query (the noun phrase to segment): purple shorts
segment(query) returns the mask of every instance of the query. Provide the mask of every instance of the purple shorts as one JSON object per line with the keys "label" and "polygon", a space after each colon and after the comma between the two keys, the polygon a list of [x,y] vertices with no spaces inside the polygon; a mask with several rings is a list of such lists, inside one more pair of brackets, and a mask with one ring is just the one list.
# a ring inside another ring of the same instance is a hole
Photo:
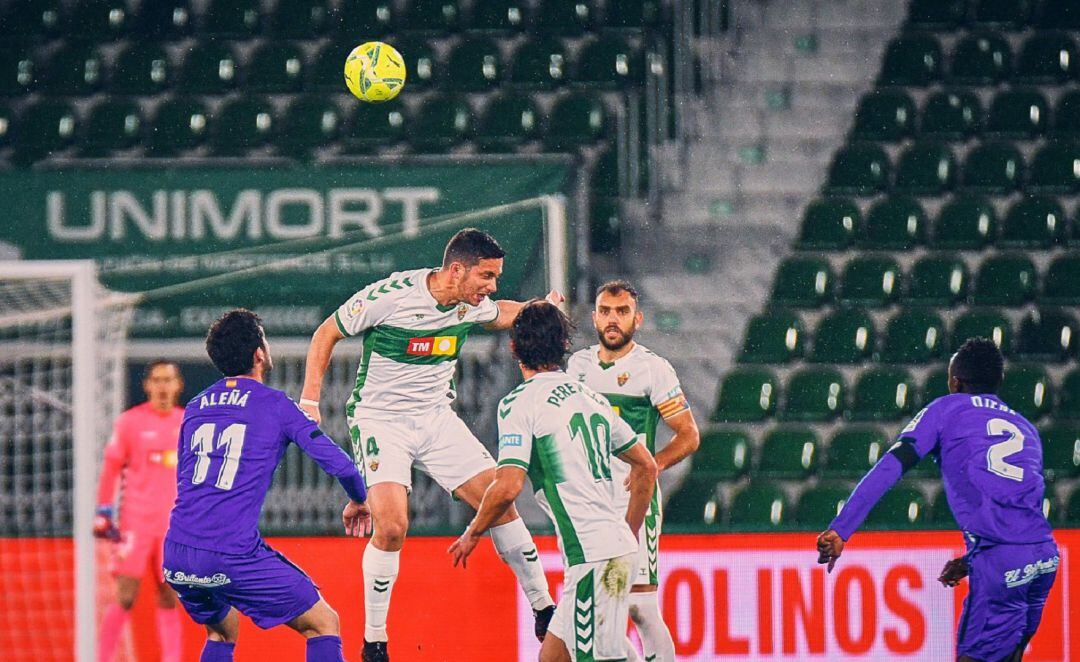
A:
{"label": "purple shorts", "polygon": [[171,541],[167,537],[164,544],[164,577],[177,593],[186,611],[196,623],[205,625],[222,622],[232,606],[248,617],[260,628],[267,629],[289,621],[301,615],[317,603],[320,598],[317,587],[305,573],[263,541],[251,553],[242,555],[226,554],[194,548]]}
{"label": "purple shorts", "polygon": [[1033,637],[1038,627],[1046,600],[1056,577],[1059,560],[1059,552],[1055,542],[1028,544],[979,544],[969,555],[969,592],[958,628],[957,639],[957,656],[965,655],[978,660],[998,661],[1007,656],[1023,642]]}

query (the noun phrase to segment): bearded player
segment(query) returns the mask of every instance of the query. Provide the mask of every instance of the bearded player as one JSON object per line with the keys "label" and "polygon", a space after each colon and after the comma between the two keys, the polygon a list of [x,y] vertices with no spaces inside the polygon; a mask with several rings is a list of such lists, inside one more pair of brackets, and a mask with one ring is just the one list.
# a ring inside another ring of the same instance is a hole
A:
{"label": "bearded player", "polygon": [[[432,477],[446,491],[476,509],[495,476],[495,460],[450,407],[455,397],[453,378],[458,356],[469,334],[478,327],[494,330],[508,329],[523,303],[491,299],[503,267],[504,252],[492,236],[474,228],[459,231],[447,244],[441,267],[398,272],[361,290],[343,304],[315,332],[308,352],[301,406],[318,421],[321,384],[335,345],[346,337],[361,336],[364,346],[355,388],[345,407],[356,461],[367,481],[374,533],[363,554],[365,629],[364,662],[388,661],[387,613],[408,526],[408,500],[413,466]],[[555,608],[531,535],[512,505],[494,522],[489,534],[499,555],[510,566],[535,612],[535,634],[542,639]],[[557,305],[563,298],[553,290],[547,299]]]}
{"label": "bearded player", "polygon": [[[103,469],[99,484],[94,531],[96,537],[113,541],[111,570],[115,581],[116,601],[107,607],[100,628],[97,659],[101,662],[112,662],[142,580],[152,566],[157,588],[157,627],[163,662],[178,662],[180,655],[180,620],[175,592],[165,583],[161,570],[162,548],[170,511],[176,496],[177,438],[184,411],[177,404],[184,385],[179,365],[172,361],[156,360],[145,367],[141,384],[148,400],[122,413],[115,422],[112,438],[105,448]],[[114,506],[118,483],[123,479],[118,520]]]}
{"label": "bearded player", "polygon": [[[671,364],[632,339],[644,320],[638,305],[638,292],[626,280],[613,280],[598,288],[592,317],[600,343],[574,353],[568,362],[567,373],[606,397],[616,411],[644,440],[646,447],[654,456],[660,472],[676,464],[697,450],[700,440],[698,427]],[[630,595],[630,616],[639,633],[647,659],[667,662],[675,659],[674,643],[660,613],[657,591],[658,587],[657,555],[662,524],[661,498],[657,484],[639,538],[637,573]],[[657,453],[656,432],[660,419],[675,433],[670,443]],[[620,462],[612,466],[618,485],[626,480],[626,467]],[[625,490],[618,493],[620,507],[625,509],[629,495]],[[636,651],[627,640],[627,654],[630,659],[638,659]]]}

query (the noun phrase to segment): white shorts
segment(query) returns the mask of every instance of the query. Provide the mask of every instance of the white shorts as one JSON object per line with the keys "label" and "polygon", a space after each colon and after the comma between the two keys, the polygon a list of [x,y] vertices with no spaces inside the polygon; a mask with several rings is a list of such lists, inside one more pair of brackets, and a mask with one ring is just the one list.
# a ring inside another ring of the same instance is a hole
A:
{"label": "white shorts", "polygon": [[470,479],[486,469],[496,467],[493,458],[453,410],[446,409],[421,416],[405,416],[389,419],[366,416],[360,411],[348,421],[355,461],[368,486],[386,482],[399,483],[411,489],[413,466],[430,476],[444,489],[451,493]]}
{"label": "white shorts", "polygon": [[609,660],[626,660],[626,632],[629,609],[630,580],[634,575],[637,555],[633,553],[603,561],[575,565],[565,569],[562,593],[548,630],[565,643],[572,659]]}
{"label": "white shorts", "polygon": [[[636,586],[651,585],[658,585],[658,562],[659,540],[662,528],[663,516],[659,489],[655,489],[654,493],[645,517],[644,522],[638,533],[638,548],[636,564],[636,570],[632,585]],[[618,509],[622,511],[624,507],[620,505]]]}

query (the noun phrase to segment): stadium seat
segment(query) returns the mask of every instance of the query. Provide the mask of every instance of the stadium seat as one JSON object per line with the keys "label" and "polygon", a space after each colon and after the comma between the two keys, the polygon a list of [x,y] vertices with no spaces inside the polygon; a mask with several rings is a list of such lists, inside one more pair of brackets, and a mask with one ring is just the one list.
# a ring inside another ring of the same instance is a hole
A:
{"label": "stadium seat", "polygon": [[916,393],[914,383],[903,368],[882,367],[868,369],[859,376],[855,384],[849,416],[852,420],[867,421],[896,421],[911,413]]}
{"label": "stadium seat", "polygon": [[826,188],[830,193],[857,195],[868,195],[885,190],[888,186],[890,170],[888,156],[880,146],[872,143],[852,143],[836,152],[828,172]]}
{"label": "stadium seat", "polygon": [[998,93],[991,104],[985,134],[997,137],[1015,139],[1033,139],[1045,133],[1050,121],[1049,106],[1044,96],[1036,90],[1028,88],[1015,88]]}
{"label": "stadium seat", "polygon": [[109,92],[116,94],[139,95],[150,95],[157,94],[167,89],[172,83],[175,74],[168,54],[159,44],[152,41],[141,41],[133,44],[122,51],[118,58]]}
{"label": "stadium seat", "polygon": [[826,450],[825,465],[822,475],[829,478],[860,478],[873,467],[888,450],[891,444],[890,440],[880,428],[861,425],[840,428],[833,436]]}
{"label": "stadium seat", "polygon": [[924,523],[927,519],[927,513],[928,509],[926,499],[917,488],[902,483],[893,487],[887,492],[870,512],[865,521],[865,527],[871,529],[887,529],[900,527],[907,528]]}
{"label": "stadium seat", "polygon": [[880,81],[884,85],[926,86],[940,79],[942,55],[939,43],[931,34],[908,33],[896,38],[889,43],[884,58]]}
{"label": "stadium seat", "polygon": [[203,17],[202,34],[223,37],[248,38],[256,35],[262,30],[262,14],[259,0],[210,0],[206,12]]}
{"label": "stadium seat", "polygon": [[829,249],[842,250],[850,247],[861,224],[861,215],[858,207],[851,199],[826,197],[814,201],[807,206],[803,216],[798,243],[799,248],[814,250],[819,249]]}
{"label": "stadium seat", "polygon": [[445,59],[441,59],[436,56],[429,43],[422,35],[408,35],[389,39],[389,43],[401,53],[406,65],[407,75],[407,84],[413,88],[423,90],[434,86],[446,78],[445,71]]}
{"label": "stadium seat", "polygon": [[498,86],[505,74],[500,51],[495,42],[486,36],[472,36],[464,39],[454,48],[449,57],[447,68],[449,84],[456,90],[474,92],[491,90]]}
{"label": "stadium seat", "polygon": [[404,104],[399,98],[387,102],[372,104],[362,103],[356,104],[352,116],[347,120],[344,144],[346,151],[353,153],[370,153],[386,147],[391,147],[404,140],[409,118]]}
{"label": "stadium seat", "polygon": [[1006,366],[1004,380],[998,395],[1000,399],[1030,421],[1035,422],[1051,411],[1053,404],[1053,384],[1043,368],[1033,364],[1011,363]]}
{"label": "stadium seat", "polygon": [[582,91],[568,94],[561,97],[554,104],[547,125],[544,141],[546,146],[557,151],[564,151],[599,140],[606,135],[610,121],[608,110],[599,96],[590,92]]}
{"label": "stadium seat", "polygon": [[907,27],[916,30],[951,30],[959,26],[966,19],[966,0],[913,0],[908,4]]}
{"label": "stadium seat", "polygon": [[41,88],[46,94],[60,96],[80,96],[92,94],[103,86],[106,76],[106,62],[96,45],[90,42],[72,39],[67,41],[49,60],[42,82]]}
{"label": "stadium seat", "polygon": [[[309,68],[310,83],[308,88],[322,92],[331,93],[340,93],[344,84],[343,66],[350,52],[356,45],[353,40],[330,41],[315,55]],[[409,85],[413,84],[414,71],[410,67],[407,74]]]}
{"label": "stadium seat", "polygon": [[901,156],[897,167],[895,187],[896,191],[922,195],[940,195],[952,189],[955,180],[956,166],[952,152],[947,146],[934,142],[918,142],[908,148]]}
{"label": "stadium seat", "polygon": [[1037,273],[1033,264],[1029,258],[1023,255],[1011,254],[1002,254],[985,259],[980,266],[973,296],[973,304],[982,305],[1019,306],[1031,300],[1037,288]]}
{"label": "stadium seat", "polygon": [[870,357],[875,347],[876,333],[872,318],[866,313],[858,310],[839,309],[831,314],[822,317],[815,332],[811,360],[820,363],[859,363]]}
{"label": "stadium seat", "polygon": [[1028,313],[1020,322],[1016,340],[1016,353],[1018,358],[1022,360],[1045,362],[1061,362],[1068,359],[1076,347],[1080,347],[1077,335],[1080,330],[1074,317],[1062,309],[1046,308],[1039,308]]}
{"label": "stadium seat", "polygon": [[524,41],[515,52],[510,73],[511,84],[525,89],[550,90],[566,82],[569,76],[567,51],[561,40],[551,37],[541,37]]}
{"label": "stadium seat", "polygon": [[278,0],[270,20],[270,30],[273,35],[283,38],[296,39],[315,39],[325,33],[330,26],[334,16],[332,3],[328,0]]}
{"label": "stadium seat", "polygon": [[973,16],[975,24],[991,26],[1011,30],[1016,30],[1025,26],[1030,17],[1032,7],[1034,3],[1029,0],[975,0]]}
{"label": "stadium seat", "polygon": [[225,103],[217,114],[213,132],[210,137],[210,148],[215,155],[234,156],[243,155],[268,143],[272,136],[275,128],[273,120],[273,109],[268,103],[260,98],[250,97],[241,97]]}
{"label": "stadium seat", "polygon": [[35,54],[31,45],[20,42],[15,39],[6,39],[0,45],[0,96],[23,96],[34,90],[42,74],[41,62]]}
{"label": "stadium seat", "polygon": [[1080,370],[1074,369],[1065,376],[1061,382],[1059,402],[1054,412],[1055,420],[1080,420]]}
{"label": "stadium seat", "polygon": [[413,148],[421,152],[430,152],[447,150],[471,136],[475,119],[468,103],[461,97],[454,95],[437,95],[428,98],[421,106],[415,119],[408,128],[407,139]]}
{"label": "stadium seat", "polygon": [[1080,138],[1080,89],[1064,93],[1059,97],[1054,116],[1055,120],[1053,134],[1059,138],[1067,140],[1074,140]]}
{"label": "stadium seat", "polygon": [[[359,45],[355,35],[368,35],[372,37],[382,37],[396,29],[398,21],[395,4],[392,0],[341,0],[337,23],[340,38],[351,42],[354,46]],[[412,59],[405,51],[398,47],[396,42],[390,41],[406,58]],[[414,71],[410,66],[408,72],[410,83]]]}
{"label": "stadium seat", "polygon": [[932,94],[926,101],[922,111],[920,135],[929,138],[954,141],[965,140],[980,131],[983,121],[983,108],[978,96],[967,90],[951,90]]}
{"label": "stadium seat", "polygon": [[986,199],[976,195],[962,194],[954,197],[942,208],[935,224],[931,244],[934,248],[979,250],[993,241],[997,233],[997,219],[995,209]]}
{"label": "stadium seat", "polygon": [[792,374],[786,383],[784,405],[780,412],[780,419],[795,421],[828,421],[833,419],[845,408],[845,386],[843,378],[839,371],[831,368],[804,368]]}
{"label": "stadium seat", "polygon": [[914,128],[916,114],[915,105],[910,95],[901,89],[878,89],[863,96],[856,112],[852,138],[860,140],[898,141],[911,136]]}
{"label": "stadium seat", "polygon": [[929,404],[938,398],[949,394],[947,367],[942,367],[930,371],[924,380],[921,397],[921,402],[924,406]]}
{"label": "stadium seat", "polygon": [[43,100],[32,103],[23,108],[15,125],[15,153],[12,157],[19,163],[30,163],[44,158],[64,149],[73,143],[78,127],[78,119],[72,107],[64,102],[56,100]]}
{"label": "stadium seat", "polygon": [[622,222],[622,215],[618,198],[611,197],[593,196],[590,208],[590,251],[608,254],[614,253],[619,247],[621,242]]}
{"label": "stadium seat", "polygon": [[1080,305],[1080,254],[1073,253],[1061,256],[1053,260],[1048,267],[1044,281],[1044,290],[1040,301],[1044,303],[1062,305]]}
{"label": "stadium seat", "polygon": [[478,125],[477,141],[481,149],[488,151],[512,151],[523,143],[534,139],[539,135],[540,113],[531,96],[510,92],[505,92],[491,99]]}
{"label": "stadium seat", "polygon": [[78,36],[99,41],[110,41],[124,37],[132,25],[132,16],[129,10],[129,4],[123,0],[77,0],[71,8],[68,24]]}
{"label": "stadium seat", "polygon": [[780,427],[770,430],[764,437],[756,476],[771,478],[805,478],[814,472],[818,465],[819,450],[817,437],[811,429],[799,427]]}
{"label": "stadium seat", "polygon": [[414,31],[452,32],[457,29],[462,13],[459,0],[409,0],[405,14],[405,20],[402,24],[402,28]]}
{"label": "stadium seat", "polygon": [[656,27],[663,23],[665,19],[664,11],[665,3],[660,0],[608,0],[605,22],[606,27],[618,29],[639,29],[649,27]]}
{"label": "stadium seat", "polygon": [[791,509],[786,496],[781,488],[774,484],[762,481],[752,481],[733,495],[730,511],[730,523],[737,526],[767,529],[777,528],[787,524],[792,517]]}
{"label": "stadium seat", "polygon": [[992,32],[981,31],[961,38],[953,48],[950,71],[950,81],[962,85],[994,85],[1007,80],[1012,73],[1012,53],[1008,42],[1002,35]]}
{"label": "stadium seat", "polygon": [[1036,196],[1027,196],[1015,202],[1003,220],[999,244],[1004,247],[1037,248],[1050,248],[1063,236],[1066,228],[1066,214],[1055,198]]}
{"label": "stadium seat", "polygon": [[475,4],[469,23],[470,29],[485,31],[501,31],[505,32],[518,31],[524,29],[528,8],[527,3],[522,0],[487,0]]}
{"label": "stadium seat", "polygon": [[925,233],[926,219],[923,210],[918,201],[911,197],[894,195],[883,199],[873,205],[867,214],[864,226],[859,238],[860,247],[870,249],[889,249],[906,250],[923,241]]}
{"label": "stadium seat", "polygon": [[540,34],[571,35],[576,35],[591,29],[598,15],[597,6],[595,0],[540,0],[533,17],[533,22]]}
{"label": "stadium seat", "polygon": [[0,7],[0,35],[13,36],[31,35],[37,37],[53,37],[60,33],[66,25],[64,8],[62,0],[20,0],[16,2],[10,2]]}
{"label": "stadium seat", "polygon": [[1040,32],[1032,35],[1024,43],[1017,62],[1016,77],[1019,81],[1037,84],[1063,84],[1076,74],[1079,53],[1073,39],[1065,32]]}
{"label": "stadium seat", "polygon": [[1054,525],[1061,521],[1065,516],[1054,483],[1048,483],[1043,496],[1042,510],[1044,515],[1051,524]]}
{"label": "stadium seat", "polygon": [[774,413],[778,396],[777,380],[772,372],[761,368],[744,367],[733,369],[725,375],[720,386],[716,407],[713,413],[712,420],[719,422],[755,422],[762,421]]}
{"label": "stadium seat", "polygon": [[887,306],[894,302],[902,291],[902,273],[896,261],[889,257],[881,256],[856,257],[849,261],[845,267],[841,281],[841,287],[838,299],[841,303],[855,305],[876,307]]}
{"label": "stadium seat", "polygon": [[917,309],[903,309],[889,321],[886,329],[884,345],[881,354],[881,360],[888,363],[925,364],[941,359],[946,345],[946,337],[944,325],[939,316],[932,311]]}
{"label": "stadium seat", "polygon": [[793,257],[782,262],[777,271],[770,299],[776,304],[800,308],[815,308],[832,301],[833,276],[829,263],[824,259],[812,257]]}
{"label": "stadium seat", "polygon": [[1080,7],[1070,2],[1060,2],[1053,0],[1045,0],[1039,8],[1037,25],[1043,28],[1073,30],[1080,30]]}
{"label": "stadium seat", "polygon": [[615,146],[609,146],[600,151],[593,163],[589,185],[590,191],[596,196],[615,197],[620,195],[622,191],[620,184],[618,168],[618,153]]}
{"label": "stadium seat", "polygon": [[1008,319],[998,311],[990,309],[976,309],[971,310],[957,318],[954,323],[951,338],[951,345],[954,350],[959,348],[967,339],[975,337],[983,337],[993,340],[1005,356],[1010,356],[1013,344],[1013,338],[1012,327]]}
{"label": "stadium seat", "polygon": [[283,42],[266,42],[252,53],[247,70],[258,74],[249,76],[245,83],[245,91],[265,93],[286,93],[297,92],[302,86],[304,79],[304,53],[295,45]]}
{"label": "stadium seat", "polygon": [[671,496],[664,508],[664,518],[665,524],[683,525],[688,526],[715,525],[719,523],[721,512],[721,501],[716,492],[717,482],[710,477],[695,475],[691,473]]}
{"label": "stadium seat", "polygon": [[824,483],[805,489],[799,497],[796,508],[796,518],[799,525],[817,531],[824,530],[839,513],[851,493],[851,487],[841,484],[828,484]]}
{"label": "stadium seat", "polygon": [[1063,518],[1066,523],[1071,526],[1075,526],[1080,525],[1080,490],[1074,489],[1069,497],[1065,513],[1063,514]]}
{"label": "stadium seat", "polygon": [[621,88],[641,84],[644,80],[644,56],[640,49],[635,47],[626,39],[616,34],[607,33],[585,44],[576,57],[576,65],[573,77],[573,82],[593,87],[612,88]]}
{"label": "stadium seat", "polygon": [[947,530],[956,530],[958,526],[948,504],[946,495],[944,489],[939,489],[935,494],[929,508],[928,521],[932,524],[934,529]]}
{"label": "stadium seat", "polygon": [[10,106],[4,103],[0,103],[0,151],[11,144],[14,133],[15,121],[15,114]]}
{"label": "stadium seat", "polygon": [[914,264],[909,276],[909,287],[906,297],[908,303],[918,305],[943,306],[952,306],[966,299],[968,290],[968,276],[965,264],[959,259],[953,256],[931,255],[921,259]]}
{"label": "stadium seat", "polygon": [[[236,86],[239,75],[239,65],[233,50],[224,44],[214,41],[192,44],[186,50],[178,86],[180,91],[192,94],[222,94],[229,91]],[[342,83],[339,65],[338,90]]]}
{"label": "stadium seat", "polygon": [[288,127],[287,131],[282,131],[275,141],[276,146],[284,154],[301,157],[308,155],[312,150],[326,145],[338,136],[344,119],[339,107],[330,99],[311,96],[295,98],[287,107],[280,123],[284,127]]}
{"label": "stadium seat", "polygon": [[1070,194],[1080,190],[1080,145],[1074,142],[1055,142],[1046,143],[1033,158],[1030,170],[1030,177],[1026,189],[1030,191],[1059,194]]}
{"label": "stadium seat", "polygon": [[177,97],[164,101],[158,108],[149,131],[148,145],[149,153],[154,156],[170,156],[196,147],[203,143],[210,132],[211,118],[205,106],[195,99],[187,97]]}
{"label": "stadium seat", "polygon": [[730,429],[716,429],[702,432],[699,449],[692,457],[691,475],[711,478],[713,482],[738,479],[749,470],[751,463],[752,442],[746,431]]}
{"label": "stadium seat", "polygon": [[974,148],[968,153],[964,167],[964,186],[971,190],[1002,195],[1014,191],[1022,180],[1024,162],[1020,153],[1012,144],[997,142],[984,142]]}
{"label": "stadium seat", "polygon": [[107,155],[114,151],[130,148],[138,143],[143,132],[143,121],[139,107],[131,101],[106,99],[95,106],[89,113],[80,143],[81,152],[85,155],[98,157]]}
{"label": "stadium seat", "polygon": [[141,2],[135,18],[135,33],[145,39],[156,42],[183,38],[190,34],[194,24],[194,13],[191,6],[190,0],[156,0],[152,2]]}
{"label": "stadium seat", "polygon": [[772,311],[754,316],[747,325],[742,351],[739,358],[740,362],[749,363],[781,364],[790,362],[802,356],[805,335],[801,321],[796,314],[785,311]]}

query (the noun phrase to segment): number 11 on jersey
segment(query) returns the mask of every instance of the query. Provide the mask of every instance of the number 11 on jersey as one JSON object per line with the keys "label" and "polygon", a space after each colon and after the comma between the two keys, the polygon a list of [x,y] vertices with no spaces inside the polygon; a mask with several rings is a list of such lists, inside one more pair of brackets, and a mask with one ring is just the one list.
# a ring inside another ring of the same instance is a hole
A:
{"label": "number 11 on jersey", "polygon": [[191,448],[197,457],[192,484],[200,484],[205,481],[211,464],[211,455],[215,450],[224,447],[223,461],[214,484],[218,489],[230,490],[233,485],[243,447],[247,425],[236,423],[227,426],[215,440],[215,423],[205,423],[197,428],[191,438]]}

